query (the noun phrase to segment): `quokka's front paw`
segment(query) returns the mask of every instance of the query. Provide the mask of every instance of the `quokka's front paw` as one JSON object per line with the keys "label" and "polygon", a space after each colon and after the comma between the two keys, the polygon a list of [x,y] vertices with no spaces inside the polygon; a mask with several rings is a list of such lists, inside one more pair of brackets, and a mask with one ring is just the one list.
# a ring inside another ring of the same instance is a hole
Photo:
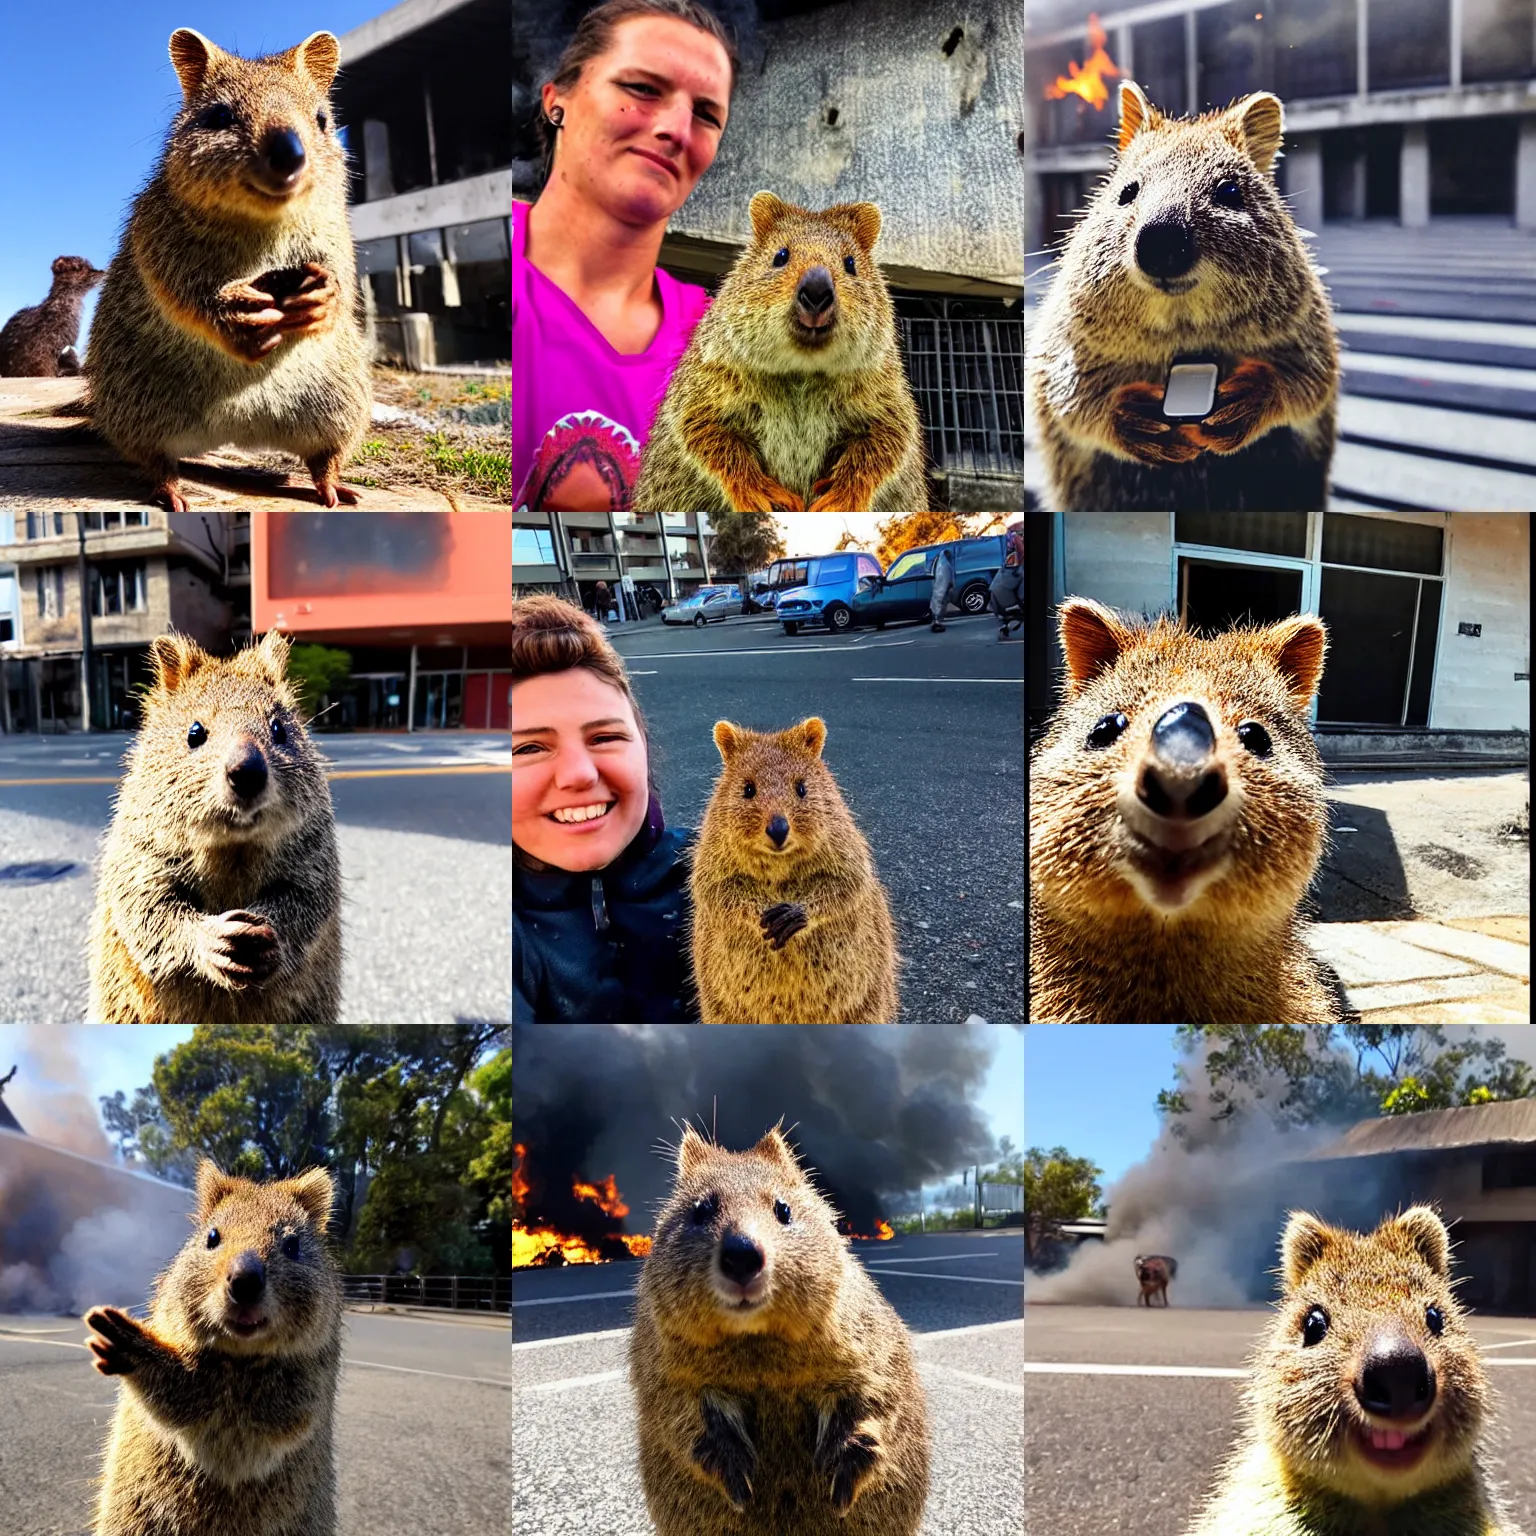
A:
{"label": "quokka's front paw", "polygon": [[87,1342],[96,1371],[108,1376],[129,1374],[147,1359],[152,1347],[152,1340],[144,1327],[124,1311],[110,1307],[97,1307],[86,1314],[83,1320],[94,1332]]}
{"label": "quokka's front paw", "polygon": [[1163,391],[1158,386],[1142,381],[1121,386],[1115,393],[1111,408],[1111,433],[1121,451],[1144,463],[1156,465],[1182,464],[1194,460],[1202,450],[1186,425],[1170,420],[1163,415]]}
{"label": "quokka's front paw", "polygon": [[276,972],[280,961],[277,935],[265,918],[253,912],[236,910],[201,918],[199,926],[198,955],[202,971],[219,985],[236,991],[265,982]]}
{"label": "quokka's front paw", "polygon": [[733,1508],[743,1510],[752,1494],[751,1480],[757,1457],[738,1413],[729,1413],[707,1398],[700,1404],[705,1429],[693,1446],[693,1460],[708,1479],[719,1487]]}
{"label": "quokka's front paw", "polygon": [[813,1466],[823,1478],[833,1507],[840,1515],[846,1515],[855,1503],[878,1479],[884,1458],[877,1422],[871,1419],[856,1420],[854,1404],[846,1402],[824,1406],[819,1416]]}
{"label": "quokka's front paw", "polygon": [[790,939],[808,926],[808,916],[803,906],[795,903],[779,903],[763,910],[760,920],[760,926],[771,947],[777,950],[783,949]]}
{"label": "quokka's front paw", "polygon": [[1188,424],[1189,431],[1205,450],[1219,454],[1232,454],[1245,447],[1266,430],[1270,422],[1272,404],[1278,391],[1278,377],[1272,365],[1258,359],[1244,359],[1218,387],[1213,411],[1203,420]]}

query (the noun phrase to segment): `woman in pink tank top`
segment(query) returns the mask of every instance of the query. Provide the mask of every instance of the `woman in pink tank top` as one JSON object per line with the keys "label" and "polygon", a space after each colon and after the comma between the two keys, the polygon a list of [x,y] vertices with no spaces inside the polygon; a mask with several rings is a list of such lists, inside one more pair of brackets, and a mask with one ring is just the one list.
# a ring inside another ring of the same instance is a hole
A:
{"label": "woman in pink tank top", "polygon": [[710,300],[706,289],[679,282],[655,267],[667,224],[715,158],[736,79],[739,58],[720,21],[693,0],[610,0],[585,15],[541,94],[541,128],[546,144],[547,180],[534,204],[512,203],[512,482],[516,509],[620,511],[629,507],[642,447],[672,371]]}

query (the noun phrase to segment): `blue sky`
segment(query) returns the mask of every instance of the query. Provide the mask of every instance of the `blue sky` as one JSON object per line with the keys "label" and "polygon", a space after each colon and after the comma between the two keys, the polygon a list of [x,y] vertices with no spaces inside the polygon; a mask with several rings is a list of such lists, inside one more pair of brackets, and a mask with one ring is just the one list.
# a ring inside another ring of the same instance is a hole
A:
{"label": "blue sky", "polygon": [[167,53],[169,35],[180,26],[191,26],[228,51],[255,56],[288,49],[316,30],[329,29],[339,36],[390,7],[387,0],[266,1],[258,6],[207,0],[70,0],[63,4],[6,4],[4,28],[5,84],[0,93],[0,139],[10,151],[0,158],[0,209],[4,209],[4,238],[0,242],[0,324],[19,308],[40,302],[49,290],[52,260],[60,254],[82,255],[103,269],[111,260],[129,204],[151,171],[181,93]]}
{"label": "blue sky", "polygon": [[1174,1086],[1173,1065],[1178,1058],[1175,1027],[1154,1025],[1029,1025],[1024,1044],[1025,1145],[1049,1148],[1062,1144],[1072,1155],[1090,1158],[1104,1171],[1100,1182],[1105,1189],[1148,1152],[1161,1126],[1154,1107],[1158,1089]]}

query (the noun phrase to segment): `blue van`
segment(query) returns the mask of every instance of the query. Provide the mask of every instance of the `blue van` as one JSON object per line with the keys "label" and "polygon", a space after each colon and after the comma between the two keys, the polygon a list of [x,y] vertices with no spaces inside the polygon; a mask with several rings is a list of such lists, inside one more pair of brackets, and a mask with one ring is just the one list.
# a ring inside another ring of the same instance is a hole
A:
{"label": "blue van", "polygon": [[949,602],[971,616],[985,612],[989,604],[990,588],[1007,552],[1004,535],[981,535],[910,549],[902,553],[879,579],[860,588],[852,602],[852,624],[880,629],[888,622],[927,618],[933,590],[935,557],[945,548],[950,552],[955,568],[955,580]]}
{"label": "blue van", "polygon": [[844,551],[785,563],[805,566],[801,585],[782,589],[775,609],[784,633],[793,637],[804,625],[823,624],[833,633],[844,633],[852,624],[852,605],[855,593],[871,584],[882,575],[881,567],[873,555],[860,551]]}

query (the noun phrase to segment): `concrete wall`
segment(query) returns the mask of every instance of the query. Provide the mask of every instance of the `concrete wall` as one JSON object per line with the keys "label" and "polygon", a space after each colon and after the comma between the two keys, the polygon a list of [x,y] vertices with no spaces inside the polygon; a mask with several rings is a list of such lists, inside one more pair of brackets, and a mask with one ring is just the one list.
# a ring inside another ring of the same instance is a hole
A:
{"label": "concrete wall", "polygon": [[[1530,516],[1523,513],[1456,513],[1449,517],[1447,570],[1430,725],[1435,728],[1530,729],[1529,681],[1515,681],[1515,674],[1530,672]],[[1478,639],[1457,635],[1462,621],[1482,624]]]}
{"label": "concrete wall", "polygon": [[851,0],[763,26],[758,41],[763,57],[746,59],[716,164],[670,223],[671,233],[744,243],[750,235],[749,199],[764,188],[786,200],[818,209],[840,201],[869,200],[880,205],[884,222],[876,254],[882,264],[1022,286],[1023,163],[1018,141],[1023,129],[1023,9],[1008,0],[982,0],[949,12],[919,0]]}
{"label": "concrete wall", "polygon": [[1171,572],[1173,517],[1167,513],[1107,513],[1061,513],[1062,540],[1059,599],[1066,596],[1084,596],[1129,612],[1154,614],[1171,606],[1175,597]]}

